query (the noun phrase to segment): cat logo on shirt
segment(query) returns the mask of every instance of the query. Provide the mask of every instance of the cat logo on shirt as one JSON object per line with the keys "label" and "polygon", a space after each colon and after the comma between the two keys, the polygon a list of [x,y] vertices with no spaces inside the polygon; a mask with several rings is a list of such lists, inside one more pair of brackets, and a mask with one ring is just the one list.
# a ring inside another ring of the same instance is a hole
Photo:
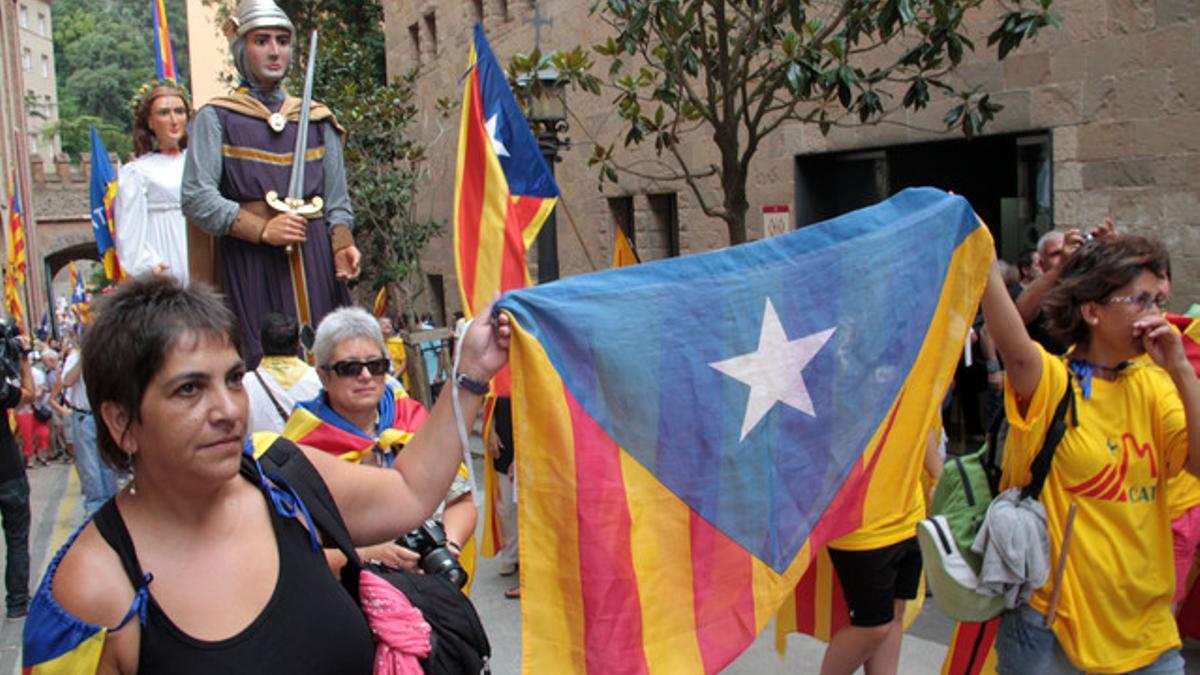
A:
{"label": "cat logo on shirt", "polygon": [[[1117,446],[1109,440],[1108,446],[1113,456],[1113,461],[1087,480],[1066,488],[1068,492],[1105,501],[1128,502],[1138,502],[1153,501],[1157,495],[1157,464],[1153,450],[1149,444],[1140,444],[1131,433],[1125,433],[1121,438],[1121,445]],[[1147,485],[1125,485],[1131,457],[1136,461],[1146,461],[1149,465],[1149,477],[1155,481]]]}

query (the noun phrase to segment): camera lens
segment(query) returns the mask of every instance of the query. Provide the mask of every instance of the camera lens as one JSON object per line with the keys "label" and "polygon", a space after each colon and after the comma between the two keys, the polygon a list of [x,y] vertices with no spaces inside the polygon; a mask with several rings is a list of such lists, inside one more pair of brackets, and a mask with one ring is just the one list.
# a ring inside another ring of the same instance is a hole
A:
{"label": "camera lens", "polygon": [[445,546],[434,549],[425,554],[420,561],[420,567],[429,575],[444,575],[458,587],[462,588],[466,583],[468,578],[466,571],[462,568],[457,559]]}

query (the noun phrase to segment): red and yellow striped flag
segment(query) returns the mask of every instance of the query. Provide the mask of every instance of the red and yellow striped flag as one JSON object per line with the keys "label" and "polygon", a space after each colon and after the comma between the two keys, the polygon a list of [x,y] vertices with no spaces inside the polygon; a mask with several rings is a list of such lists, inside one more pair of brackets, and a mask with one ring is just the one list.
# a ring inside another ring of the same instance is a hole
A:
{"label": "red and yellow striped flag", "polygon": [[24,283],[26,279],[26,259],[25,226],[19,192],[20,186],[16,179],[16,174],[14,170],[10,175],[8,190],[10,196],[9,225],[7,248],[7,263],[17,283]]}
{"label": "red and yellow striped flag", "polygon": [[628,235],[623,227],[618,224],[614,224],[614,242],[612,268],[616,268],[630,266],[641,262]]}

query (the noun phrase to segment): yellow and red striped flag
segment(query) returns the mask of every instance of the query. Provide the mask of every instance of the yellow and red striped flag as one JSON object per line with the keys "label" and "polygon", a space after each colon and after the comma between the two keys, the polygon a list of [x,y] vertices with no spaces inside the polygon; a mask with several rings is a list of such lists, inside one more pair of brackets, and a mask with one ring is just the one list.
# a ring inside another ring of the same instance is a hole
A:
{"label": "yellow and red striped flag", "polygon": [[[388,297],[387,290],[387,284],[385,283],[379,290],[373,302],[373,315],[377,318],[383,317],[386,311]],[[391,336],[383,336],[387,338]]]}
{"label": "yellow and red striped flag", "polygon": [[641,263],[631,240],[623,226],[619,224],[614,224],[614,242],[612,268],[617,268],[629,266]]}
{"label": "yellow and red striped flag", "polygon": [[20,186],[16,179],[16,174],[14,170],[10,175],[8,186],[10,198],[8,243],[7,244],[7,264],[13,273],[15,282],[24,283],[26,278],[26,260],[25,227],[22,206],[19,193]]}
{"label": "yellow and red striped flag", "polygon": [[8,313],[10,317],[17,325],[24,326],[25,322],[24,316],[25,314],[20,285],[16,278],[16,274],[14,266],[6,264],[4,272],[5,302]]}

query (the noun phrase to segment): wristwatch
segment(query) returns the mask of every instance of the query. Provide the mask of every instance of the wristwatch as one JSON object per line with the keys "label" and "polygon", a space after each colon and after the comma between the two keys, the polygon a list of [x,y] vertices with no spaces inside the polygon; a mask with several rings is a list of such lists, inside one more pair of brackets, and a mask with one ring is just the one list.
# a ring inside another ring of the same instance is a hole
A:
{"label": "wristwatch", "polygon": [[463,373],[459,373],[455,381],[458,386],[467,391],[476,395],[483,396],[487,394],[489,390],[488,383],[477,380]]}
{"label": "wristwatch", "polygon": [[988,359],[985,363],[986,369],[988,373],[996,373],[1000,371],[1001,367],[1000,362],[996,359]]}

